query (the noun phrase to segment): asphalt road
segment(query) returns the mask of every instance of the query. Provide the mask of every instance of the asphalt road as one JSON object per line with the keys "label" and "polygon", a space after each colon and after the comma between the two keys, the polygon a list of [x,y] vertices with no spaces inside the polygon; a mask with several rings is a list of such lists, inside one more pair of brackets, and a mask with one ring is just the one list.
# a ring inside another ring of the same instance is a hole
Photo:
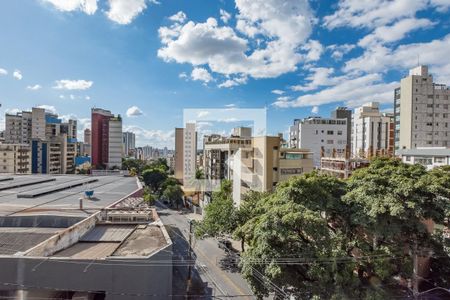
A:
{"label": "asphalt road", "polygon": [[[174,299],[190,298],[193,299],[255,299],[251,290],[247,283],[237,271],[228,264],[224,262],[227,256],[224,250],[219,248],[217,240],[210,238],[199,240],[193,238],[193,257],[195,264],[190,288],[187,288],[187,278],[188,268],[184,265],[177,265],[177,262],[188,260],[189,256],[189,220],[186,216],[175,210],[169,209],[159,202],[156,203],[157,211],[173,240],[174,264],[174,285],[173,289]],[[190,297],[183,297],[183,295],[190,294]]]}

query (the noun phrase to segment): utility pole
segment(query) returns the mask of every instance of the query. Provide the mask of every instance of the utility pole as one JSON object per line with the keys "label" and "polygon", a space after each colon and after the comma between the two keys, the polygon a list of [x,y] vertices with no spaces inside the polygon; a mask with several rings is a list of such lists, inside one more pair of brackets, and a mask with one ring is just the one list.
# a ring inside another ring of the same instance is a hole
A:
{"label": "utility pole", "polygon": [[419,295],[419,291],[418,287],[419,283],[418,276],[418,246],[417,239],[414,240],[413,253],[413,295],[414,299],[418,299]]}
{"label": "utility pole", "polygon": [[188,273],[188,283],[187,281],[189,291],[191,284],[191,278],[192,268],[191,264],[192,258],[192,239],[193,221],[191,220],[189,220],[189,254]]}

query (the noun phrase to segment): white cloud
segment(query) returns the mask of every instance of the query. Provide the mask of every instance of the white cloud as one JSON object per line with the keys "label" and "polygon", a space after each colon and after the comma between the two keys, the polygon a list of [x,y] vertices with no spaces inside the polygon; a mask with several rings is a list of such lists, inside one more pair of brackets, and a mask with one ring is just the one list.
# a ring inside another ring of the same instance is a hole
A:
{"label": "white cloud", "polygon": [[[107,17],[111,20],[119,24],[124,25],[131,23],[135,17],[136,17],[141,13],[147,8],[147,0],[108,0],[109,4],[109,9],[106,13]],[[152,3],[158,4],[158,1],[148,1]]]}
{"label": "white cloud", "polygon": [[9,74],[8,73],[8,71],[6,69],[0,68],[0,76],[5,75]]}
{"label": "white cloud", "polygon": [[316,114],[320,113],[319,112],[319,106],[313,106],[311,110],[311,113]]}
{"label": "white cloud", "polygon": [[65,99],[65,96],[63,95],[59,95],[60,100],[61,99]]}
{"label": "white cloud", "polygon": [[26,88],[29,90],[38,90],[42,88],[42,86],[38,84],[34,84],[36,85],[27,86]]}
{"label": "white cloud", "polygon": [[280,107],[295,107],[314,106],[336,102],[345,102],[346,105],[352,107],[359,105],[366,102],[375,101],[382,103],[392,102],[393,90],[398,86],[398,82],[384,83],[382,79],[382,75],[378,73],[372,73],[360,77],[352,78],[342,81],[331,87],[314,93],[300,96],[296,99],[291,101],[276,101],[273,105]]}
{"label": "white cloud", "polygon": [[220,9],[220,18],[224,23],[228,23],[228,22],[231,18],[231,14],[226,11],[222,9]]}
{"label": "white cloud", "polygon": [[308,51],[305,58],[307,62],[311,61],[315,61],[319,60],[322,53],[323,53],[324,49],[320,42],[316,40],[310,40],[306,45],[302,47],[302,49]]}
{"label": "white cloud", "polygon": [[22,74],[20,70],[15,70],[13,73],[13,77],[18,80],[21,80],[23,78]]}
{"label": "white cloud", "polygon": [[76,98],[75,95],[71,94],[70,93],[69,97],[72,101],[73,100]]}
{"label": "white cloud", "polygon": [[6,109],[5,112],[7,114],[16,115],[16,114],[21,112],[23,110],[21,110],[17,108],[13,108],[9,109]]}
{"label": "white cloud", "polygon": [[217,86],[220,88],[228,88],[241,85],[246,83],[248,79],[248,77],[247,76],[243,76],[241,77],[237,77],[230,79],[228,79]]}
{"label": "white cloud", "polygon": [[[242,76],[247,75],[257,78],[272,78],[297,69],[297,64],[306,57],[297,52],[310,35],[313,16],[307,0],[289,0],[281,2],[276,0],[236,0],[236,6],[239,12],[237,16],[238,22],[236,27],[246,38],[240,37],[231,26],[219,26],[216,19],[209,17],[205,23],[188,22],[182,26],[160,27],[159,32],[160,38],[163,45],[158,52],[158,56],[168,62],[189,63],[195,66],[202,65],[208,65],[210,70],[216,73],[227,75],[238,74]],[[260,35],[255,41],[259,41],[256,48],[251,48],[248,38],[253,39],[256,34]]]}
{"label": "white cloud", "polygon": [[148,130],[138,126],[124,126],[123,129],[125,131],[129,131],[135,133],[136,137],[136,141],[138,145],[143,145],[147,144],[156,147],[165,147],[174,148],[174,130],[167,131],[157,130]]}
{"label": "white cloud", "polygon": [[66,79],[62,80],[56,80],[56,85],[52,88],[56,89],[75,90],[84,90],[88,89],[93,85],[93,81],[81,80],[69,80]]}
{"label": "white cloud", "polygon": [[409,32],[422,28],[428,28],[436,24],[431,21],[426,19],[409,18],[401,20],[390,26],[381,26],[376,28],[371,34],[367,35],[358,42],[358,45],[362,47],[371,47],[377,44],[381,44],[393,42],[403,39]]}
{"label": "white cloud", "polygon": [[197,118],[201,118],[205,117],[211,113],[208,111],[201,111],[197,113]]}
{"label": "white cloud", "polygon": [[376,28],[380,26],[386,25],[404,18],[411,18],[415,16],[416,12],[427,8],[431,5],[442,9],[450,5],[447,0],[430,0],[395,0],[391,1],[383,0],[341,0],[338,6],[338,10],[331,15],[324,17],[325,26],[331,29],[338,27],[348,26],[349,27],[359,27]]}
{"label": "white cloud", "polygon": [[178,77],[181,79],[188,79],[189,77],[185,72],[181,72],[183,73],[180,73]]}
{"label": "white cloud", "polygon": [[91,15],[95,13],[97,9],[97,0],[42,0],[45,2],[50,3],[57,9],[61,11],[68,12],[72,11],[79,10],[86,13],[87,14]]}
{"label": "white cloud", "polygon": [[180,23],[184,23],[185,22],[187,18],[186,14],[182,11],[180,11],[174,15],[170,16],[169,19],[169,20]]}
{"label": "white cloud", "polygon": [[340,45],[334,44],[326,47],[326,49],[331,51],[332,52],[331,57],[337,60],[341,60],[345,54],[349,53],[351,50],[355,48],[355,45],[347,44],[342,44]]}
{"label": "white cloud", "polygon": [[347,80],[348,77],[344,75],[335,77],[330,77],[334,72],[334,68],[327,68],[321,67],[317,68],[311,68],[312,73],[305,79],[310,82],[304,85],[298,85],[290,87],[294,91],[311,91],[316,89],[322,86],[331,86],[337,84],[342,81]]}
{"label": "white cloud", "polygon": [[198,67],[200,68],[194,68],[191,73],[191,79],[195,81],[201,81],[205,83],[207,83],[214,80],[213,79],[213,78],[209,72],[204,68]]}
{"label": "white cloud", "polygon": [[281,95],[285,93],[283,90],[275,89],[276,90],[272,90],[271,93],[278,95]]}
{"label": "white cloud", "polygon": [[128,108],[126,112],[127,117],[135,117],[143,115],[143,112],[136,106],[132,106]]}
{"label": "white cloud", "polygon": [[56,110],[55,106],[47,105],[40,105],[36,107],[45,109],[45,111],[53,114],[57,114],[57,110]]}
{"label": "white cloud", "polygon": [[344,72],[385,72],[394,69],[407,70],[417,65],[418,57],[421,63],[429,66],[431,71],[435,72],[436,80],[445,83],[450,83],[450,64],[448,61],[448,56],[450,52],[450,33],[442,39],[437,39],[429,42],[406,44],[393,49],[378,45],[368,49],[359,57],[347,61],[344,68]]}
{"label": "white cloud", "polygon": [[90,100],[92,98],[89,96],[85,96],[86,101],[87,100]]}
{"label": "white cloud", "polygon": [[226,106],[224,107],[229,108],[232,109],[230,108],[235,108],[237,105],[233,103],[229,104],[224,105]]}

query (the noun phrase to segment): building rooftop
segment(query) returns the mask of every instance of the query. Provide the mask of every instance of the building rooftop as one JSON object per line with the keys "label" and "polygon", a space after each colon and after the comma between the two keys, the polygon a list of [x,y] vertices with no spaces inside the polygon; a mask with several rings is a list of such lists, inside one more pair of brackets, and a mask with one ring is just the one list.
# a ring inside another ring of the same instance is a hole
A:
{"label": "building rooftop", "polygon": [[64,228],[41,228],[31,227],[27,228],[17,227],[0,227],[0,255],[12,255],[18,252],[25,251],[34,246],[44,241]]}
{"label": "building rooftop", "polygon": [[[135,177],[111,176],[93,176],[71,175],[8,175],[12,180],[0,182],[0,217],[11,216],[48,215],[63,216],[86,217],[104,208],[125,197],[139,188]],[[80,209],[80,198],[84,197],[84,191],[87,189],[94,189],[94,195],[91,200],[87,199],[83,200],[83,209]],[[29,198],[21,198],[23,195],[34,196]],[[37,191],[46,192],[39,195],[35,195]],[[83,183],[75,186],[72,183]],[[95,181],[90,183],[85,183],[88,181]],[[64,189],[58,191],[62,186]]]}
{"label": "building rooftop", "polygon": [[428,148],[407,149],[399,149],[397,153],[400,155],[421,156],[419,155],[432,156],[450,156],[450,148],[449,148],[428,147]]}

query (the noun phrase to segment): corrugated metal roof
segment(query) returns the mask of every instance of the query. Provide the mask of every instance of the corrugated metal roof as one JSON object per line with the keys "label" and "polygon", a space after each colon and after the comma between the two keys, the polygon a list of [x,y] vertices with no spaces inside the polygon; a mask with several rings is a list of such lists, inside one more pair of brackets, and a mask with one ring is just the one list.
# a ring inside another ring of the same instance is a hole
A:
{"label": "corrugated metal roof", "polygon": [[110,256],[116,249],[120,244],[119,242],[97,242],[99,243],[91,242],[79,242],[53,255],[53,257],[67,257],[79,259],[93,259],[104,258]]}
{"label": "corrugated metal roof", "polygon": [[98,225],[83,236],[79,241],[88,242],[121,242],[135,229],[135,225]]}
{"label": "corrugated metal roof", "polygon": [[49,238],[55,234],[62,229],[56,228],[24,228],[4,227],[0,227],[0,255],[11,255],[15,253],[25,251],[35,246]]}

